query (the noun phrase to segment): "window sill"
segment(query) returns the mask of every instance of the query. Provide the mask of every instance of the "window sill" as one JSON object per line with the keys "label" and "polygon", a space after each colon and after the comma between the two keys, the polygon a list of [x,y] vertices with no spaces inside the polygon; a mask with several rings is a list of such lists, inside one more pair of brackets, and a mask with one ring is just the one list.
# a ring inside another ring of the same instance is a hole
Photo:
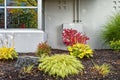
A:
{"label": "window sill", "polygon": [[7,30],[2,29],[1,28],[0,33],[44,33],[44,31],[43,30],[33,29],[18,29],[20,30],[16,29],[5,29]]}

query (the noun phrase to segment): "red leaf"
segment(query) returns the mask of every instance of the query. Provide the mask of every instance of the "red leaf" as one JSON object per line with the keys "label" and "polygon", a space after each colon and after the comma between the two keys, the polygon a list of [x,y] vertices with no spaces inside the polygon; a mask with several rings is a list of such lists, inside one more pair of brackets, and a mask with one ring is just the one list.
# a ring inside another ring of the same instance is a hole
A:
{"label": "red leaf", "polygon": [[62,33],[63,42],[64,42],[66,46],[71,46],[77,43],[81,43],[86,44],[86,41],[90,39],[86,36],[86,35],[81,33],[76,30],[72,29],[64,29]]}

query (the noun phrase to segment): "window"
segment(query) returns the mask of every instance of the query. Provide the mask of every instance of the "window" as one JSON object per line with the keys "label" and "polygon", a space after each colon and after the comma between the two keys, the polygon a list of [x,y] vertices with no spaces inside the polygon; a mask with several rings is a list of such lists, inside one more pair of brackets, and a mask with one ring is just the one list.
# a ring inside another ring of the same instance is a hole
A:
{"label": "window", "polygon": [[42,29],[38,26],[41,26],[41,16],[43,16],[39,14],[41,14],[41,0],[0,0],[0,29],[24,29],[22,28],[27,29]]}

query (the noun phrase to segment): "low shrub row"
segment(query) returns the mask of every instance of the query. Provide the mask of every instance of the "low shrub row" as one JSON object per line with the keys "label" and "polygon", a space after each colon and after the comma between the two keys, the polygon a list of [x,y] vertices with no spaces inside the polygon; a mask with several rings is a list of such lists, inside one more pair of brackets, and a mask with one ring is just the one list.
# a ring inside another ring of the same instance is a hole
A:
{"label": "low shrub row", "polygon": [[[93,57],[93,51],[90,47],[90,46],[86,44],[87,40],[89,40],[89,38],[87,36],[80,33],[73,29],[64,29],[63,34],[62,32],[63,37],[63,41],[67,47],[68,50],[70,54],[69,55],[65,54],[53,55],[49,53],[51,53],[50,51],[50,47],[46,42],[44,43],[40,43],[37,49],[39,50],[37,50],[37,54],[40,58],[41,57],[39,61],[40,63],[38,67],[38,69],[45,72],[46,73],[47,73],[52,76],[58,77],[62,77],[63,79],[68,76],[70,75],[74,75],[80,73],[82,73],[84,70],[84,66],[81,62],[80,59],[85,58],[89,58]],[[93,67],[96,72],[99,72],[100,75],[105,76],[110,72],[110,70],[109,65],[105,64],[101,65],[103,66],[95,65],[93,66],[95,67]],[[42,48],[44,46],[47,48]],[[79,57],[79,61],[78,59]]]}
{"label": "low shrub row", "polygon": [[[44,72],[50,75],[50,76],[61,77],[64,79],[66,77],[70,75],[75,75],[84,71],[84,66],[80,60],[84,58],[89,58],[93,57],[93,51],[88,44],[86,44],[89,39],[86,35],[79,32],[76,31],[78,30],[70,29],[64,29],[63,34],[62,32],[63,37],[63,41],[67,47],[68,51],[69,51],[69,55],[65,54],[53,55],[51,53],[51,47],[46,43],[48,42],[39,43],[37,49],[36,54],[39,58],[40,56],[38,68],[39,70]],[[0,48],[0,59],[11,59],[18,58],[18,55],[14,48],[14,46],[9,48],[6,46],[2,46],[4,47]],[[106,76],[110,71],[109,65],[105,64],[104,64],[100,66],[98,65],[94,65],[93,69],[99,73],[101,75]],[[31,71],[34,66],[35,65],[30,65],[32,66],[27,66],[23,68],[22,69],[23,72],[27,73],[31,73]],[[112,46],[116,45],[119,41],[114,43],[114,42],[111,41],[111,46]],[[71,33],[72,35],[69,34]],[[115,46],[114,48],[116,48]]]}

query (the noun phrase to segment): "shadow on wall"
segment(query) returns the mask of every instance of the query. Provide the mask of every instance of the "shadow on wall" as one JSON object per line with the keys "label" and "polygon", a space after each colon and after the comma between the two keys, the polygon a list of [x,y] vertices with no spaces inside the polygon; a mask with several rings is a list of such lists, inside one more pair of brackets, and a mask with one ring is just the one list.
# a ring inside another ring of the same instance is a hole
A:
{"label": "shadow on wall", "polygon": [[64,25],[61,25],[57,27],[57,43],[59,48],[62,49],[66,50],[66,47],[63,42],[62,38],[63,26]]}

